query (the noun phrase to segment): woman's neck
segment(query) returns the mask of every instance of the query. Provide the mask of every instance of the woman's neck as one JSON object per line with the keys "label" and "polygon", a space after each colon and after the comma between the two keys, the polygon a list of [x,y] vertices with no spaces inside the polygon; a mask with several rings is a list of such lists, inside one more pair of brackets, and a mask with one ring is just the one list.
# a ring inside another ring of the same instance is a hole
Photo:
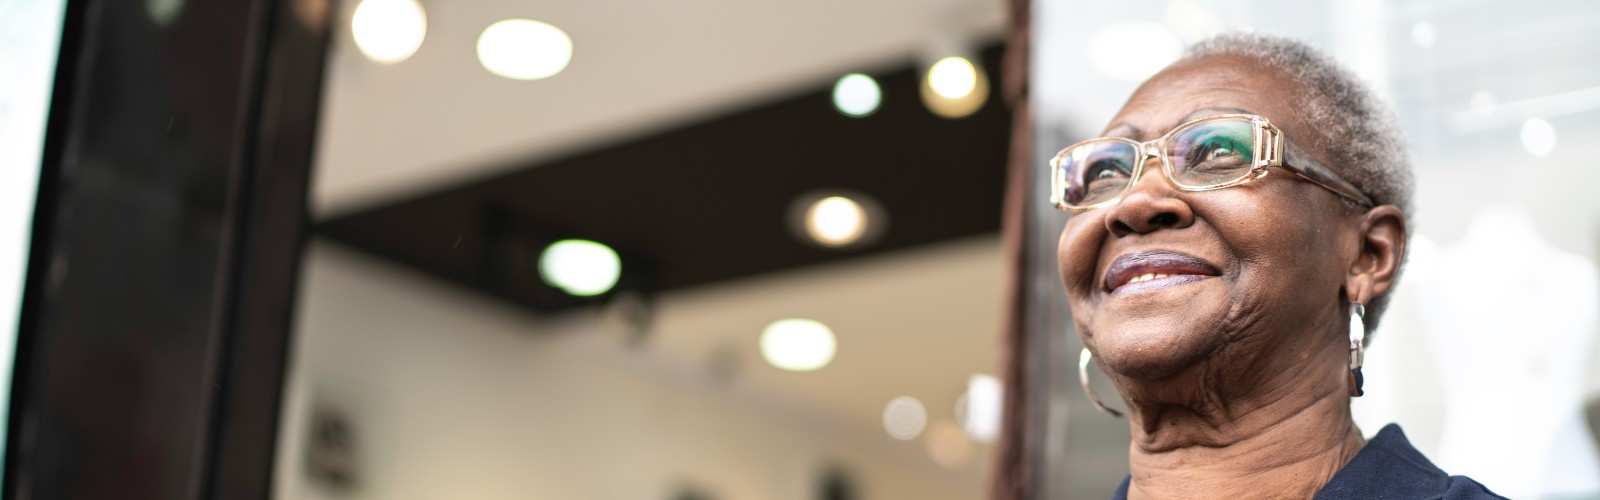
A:
{"label": "woman's neck", "polygon": [[[1311,498],[1360,451],[1366,442],[1350,416],[1348,392],[1337,357],[1329,356],[1319,347],[1302,355],[1258,357],[1259,366],[1232,366],[1226,370],[1198,366],[1188,373],[1163,382],[1133,383],[1128,393],[1133,441],[1130,451],[1131,482],[1129,498]],[[1233,387],[1235,393],[1216,393],[1215,387]],[[1274,374],[1257,378],[1249,374]]]}

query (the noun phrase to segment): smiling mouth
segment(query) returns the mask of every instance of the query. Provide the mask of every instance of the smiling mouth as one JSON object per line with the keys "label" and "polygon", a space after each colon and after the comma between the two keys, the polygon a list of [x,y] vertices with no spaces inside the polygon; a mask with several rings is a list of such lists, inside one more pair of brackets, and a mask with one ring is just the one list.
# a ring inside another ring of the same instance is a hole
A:
{"label": "smiling mouth", "polygon": [[1112,295],[1123,295],[1181,285],[1198,281],[1212,277],[1207,275],[1179,274],[1150,274],[1146,273],[1110,291]]}
{"label": "smiling mouth", "polygon": [[1114,295],[1119,295],[1186,284],[1217,276],[1221,273],[1212,265],[1200,258],[1173,251],[1145,251],[1121,255],[1113,261],[1105,273],[1105,289]]}
{"label": "smiling mouth", "polygon": [[1160,279],[1167,278],[1174,275],[1163,273],[1147,273],[1142,275],[1136,276],[1128,280],[1126,284],[1133,284],[1148,281],[1155,279]]}

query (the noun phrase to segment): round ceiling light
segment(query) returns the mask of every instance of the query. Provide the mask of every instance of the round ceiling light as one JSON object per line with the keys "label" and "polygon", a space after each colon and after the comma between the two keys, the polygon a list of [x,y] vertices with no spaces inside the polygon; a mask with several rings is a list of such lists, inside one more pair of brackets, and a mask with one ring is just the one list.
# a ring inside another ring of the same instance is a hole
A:
{"label": "round ceiling light", "polygon": [[841,113],[853,117],[865,117],[876,111],[881,103],[881,89],[877,81],[868,75],[857,73],[853,73],[841,77],[836,83],[833,90],[833,100],[836,107]]}
{"label": "round ceiling light", "polygon": [[985,73],[981,71],[967,58],[953,56],[941,59],[931,66],[920,86],[920,94],[925,105],[929,110],[942,117],[953,119],[965,117],[981,109],[988,97],[989,85]]}
{"label": "round ceiling light", "polygon": [[352,35],[360,51],[373,61],[385,64],[394,64],[405,60],[416,52],[424,40],[426,31],[426,18],[422,7],[414,0],[363,0],[356,8],[352,18]]}
{"label": "round ceiling light", "polygon": [[819,244],[835,247],[848,245],[857,241],[864,235],[868,221],[868,215],[864,207],[852,199],[842,196],[831,196],[815,201],[806,212],[806,227],[808,235]]}
{"label": "round ceiling light", "polygon": [[486,28],[478,39],[477,52],[480,63],[491,73],[508,79],[529,80],[548,78],[561,72],[569,63],[572,57],[573,45],[569,36],[562,30],[548,23],[526,19],[509,19],[497,22]]}
{"label": "round ceiling light", "polygon": [[605,293],[615,286],[621,274],[621,263],[617,253],[605,244],[586,240],[570,239],[556,242],[547,247],[539,257],[538,266],[541,277],[545,282],[574,296],[593,296]]}
{"label": "round ceiling light", "polygon": [[888,224],[887,214],[876,200],[857,192],[842,190],[818,190],[800,195],[791,202],[788,215],[788,224],[794,235],[802,241],[826,248],[847,248],[858,247],[872,243],[882,236]]}
{"label": "round ceiling light", "polygon": [[977,88],[977,72],[973,64],[968,60],[962,57],[951,56],[943,58],[932,65],[928,73],[928,81],[933,90],[940,96],[949,99],[959,99],[970,94]]}
{"label": "round ceiling light", "polygon": [[795,318],[777,320],[763,330],[760,339],[760,351],[766,361],[776,367],[788,371],[813,371],[824,367],[831,362],[836,353],[837,345],[835,335],[828,326],[815,320]]}

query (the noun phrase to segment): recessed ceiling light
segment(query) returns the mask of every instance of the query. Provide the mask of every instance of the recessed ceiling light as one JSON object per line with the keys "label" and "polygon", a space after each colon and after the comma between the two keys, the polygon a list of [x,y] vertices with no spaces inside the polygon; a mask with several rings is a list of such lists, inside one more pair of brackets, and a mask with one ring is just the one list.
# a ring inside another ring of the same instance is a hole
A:
{"label": "recessed ceiling light", "polygon": [[423,42],[426,31],[426,19],[422,7],[414,0],[364,0],[356,7],[352,20],[352,34],[359,50],[370,59],[380,63],[391,64],[403,61],[415,53]]}
{"label": "recessed ceiling light", "polygon": [[510,79],[527,80],[548,78],[561,72],[569,63],[572,57],[573,45],[569,36],[562,30],[548,23],[526,19],[510,19],[497,22],[486,28],[480,36],[477,45],[477,52],[481,65],[493,74]]}
{"label": "recessed ceiling light", "polygon": [[863,117],[871,114],[878,109],[881,102],[881,89],[876,80],[869,76],[858,73],[852,73],[840,78],[836,83],[833,90],[833,100],[836,107],[843,114],[854,117]]}
{"label": "recessed ceiling light", "polygon": [[988,98],[989,88],[987,76],[967,58],[953,56],[941,59],[931,66],[920,86],[920,94],[925,105],[934,113],[942,117],[954,119],[968,116],[982,108]]}
{"label": "recessed ceiling light", "polygon": [[825,246],[844,246],[858,241],[864,233],[869,222],[866,210],[856,201],[844,196],[831,196],[815,201],[808,210],[806,217],[806,226],[808,234],[817,242]]}
{"label": "recessed ceiling light", "polygon": [[791,202],[788,217],[789,227],[798,239],[818,246],[830,248],[855,248],[870,244],[883,234],[888,225],[888,216],[879,203],[865,194],[844,190],[819,190],[801,194]]}
{"label": "recessed ceiling light", "polygon": [[570,239],[556,242],[548,246],[539,257],[538,268],[542,279],[552,286],[576,296],[593,296],[605,293],[613,288],[619,279],[621,271],[621,262],[616,252],[604,244],[587,240]]}
{"label": "recessed ceiling light", "polygon": [[833,331],[826,325],[815,320],[796,318],[777,320],[763,330],[760,339],[760,351],[766,361],[776,367],[787,371],[812,371],[827,366],[836,355],[837,343]]}
{"label": "recessed ceiling light", "polygon": [[976,89],[977,79],[977,72],[973,64],[968,60],[962,57],[953,56],[941,59],[931,66],[927,76],[929,84],[938,95],[947,99],[959,99],[970,94]]}

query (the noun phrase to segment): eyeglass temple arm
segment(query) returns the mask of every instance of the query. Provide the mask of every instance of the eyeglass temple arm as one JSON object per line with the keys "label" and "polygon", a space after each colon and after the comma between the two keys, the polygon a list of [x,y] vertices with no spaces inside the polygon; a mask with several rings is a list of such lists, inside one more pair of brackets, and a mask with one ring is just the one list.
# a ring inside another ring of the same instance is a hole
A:
{"label": "eyeglass temple arm", "polygon": [[1277,143],[1269,149],[1282,152],[1275,163],[1286,170],[1359,204],[1365,207],[1372,207],[1376,204],[1357,187],[1345,180],[1326,166],[1310,158],[1294,148],[1285,146],[1281,133],[1271,134]]}

